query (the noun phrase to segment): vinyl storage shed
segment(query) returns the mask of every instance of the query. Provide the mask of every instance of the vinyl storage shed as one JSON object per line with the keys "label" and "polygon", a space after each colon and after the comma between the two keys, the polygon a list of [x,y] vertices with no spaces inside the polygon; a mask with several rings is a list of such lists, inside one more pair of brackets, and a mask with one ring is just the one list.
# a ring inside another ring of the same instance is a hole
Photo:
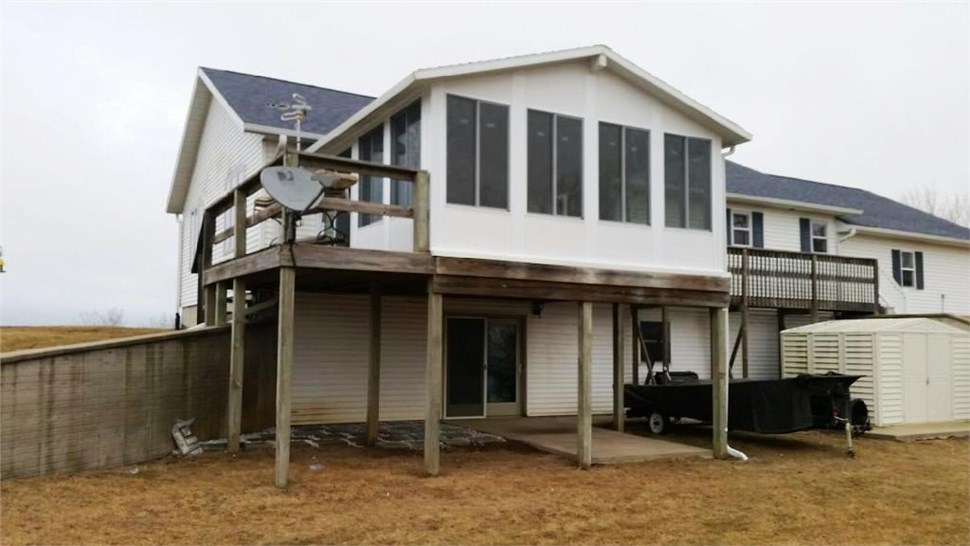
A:
{"label": "vinyl storage shed", "polygon": [[970,419],[970,330],[951,325],[934,319],[917,317],[827,321],[782,331],[782,370],[785,378],[804,373],[822,374],[831,371],[847,374],[864,376],[852,386],[852,397],[865,400],[874,426],[883,426],[906,423],[939,422]]}

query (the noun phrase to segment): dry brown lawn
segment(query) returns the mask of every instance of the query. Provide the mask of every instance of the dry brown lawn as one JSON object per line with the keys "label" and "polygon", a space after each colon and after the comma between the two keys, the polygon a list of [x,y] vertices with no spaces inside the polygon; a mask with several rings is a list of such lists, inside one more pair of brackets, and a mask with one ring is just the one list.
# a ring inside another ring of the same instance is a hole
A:
{"label": "dry brown lawn", "polygon": [[0,353],[20,350],[72,344],[135,336],[166,331],[152,328],[133,328],[89,326],[54,326],[24,327],[0,327]]}
{"label": "dry brown lawn", "polygon": [[[421,454],[336,447],[317,449],[294,446],[290,489],[281,492],[272,487],[273,450],[257,447],[234,459],[221,452],[186,460],[167,460],[141,465],[136,475],[119,469],[68,476],[7,480],[2,483],[2,544],[307,544],[311,543],[402,544],[640,544],[644,543],[965,544],[970,540],[970,448],[967,440],[942,440],[907,443],[862,438],[857,443],[859,454],[854,460],[844,456],[840,434],[808,432],[785,436],[734,435],[731,443],[753,456],[749,462],[698,460],[668,461],[599,467],[583,472],[564,459],[511,445],[443,452],[441,477],[420,477]],[[680,432],[671,438],[706,443],[707,430]],[[323,470],[309,469],[317,461]]]}

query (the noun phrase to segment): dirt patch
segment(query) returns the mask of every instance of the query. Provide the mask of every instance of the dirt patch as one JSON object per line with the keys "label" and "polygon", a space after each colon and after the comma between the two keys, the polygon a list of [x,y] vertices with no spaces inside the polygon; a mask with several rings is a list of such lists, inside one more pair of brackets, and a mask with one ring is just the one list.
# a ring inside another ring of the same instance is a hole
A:
{"label": "dirt patch", "polygon": [[[234,459],[223,453],[209,453],[197,458],[140,465],[137,475],[121,469],[68,476],[9,480],[2,482],[2,543],[10,544],[104,543],[108,544],[421,543],[503,544],[508,543],[685,543],[855,543],[966,544],[970,538],[970,469],[968,440],[946,440],[906,443],[859,439],[856,459],[845,458],[839,434],[807,432],[783,436],[732,435],[732,443],[752,457],[748,463],[702,460],[667,461],[599,467],[581,472],[566,460],[508,444],[477,449],[450,449],[442,454],[442,477],[422,478],[420,453],[332,446],[293,449],[291,488],[281,492],[272,487],[273,450],[255,448]],[[686,430],[668,439],[703,442],[708,430]]]}
{"label": "dirt patch", "polygon": [[42,327],[0,327],[0,353],[21,350],[56,346],[136,336],[167,331],[162,329],[147,328],[99,327],[93,326],[46,326]]}

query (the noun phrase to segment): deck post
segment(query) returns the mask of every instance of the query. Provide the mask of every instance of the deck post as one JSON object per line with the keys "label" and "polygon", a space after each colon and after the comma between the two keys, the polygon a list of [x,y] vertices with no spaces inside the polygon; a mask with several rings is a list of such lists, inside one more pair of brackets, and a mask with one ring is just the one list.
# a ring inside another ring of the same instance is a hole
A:
{"label": "deck post", "polygon": [[620,304],[614,302],[612,306],[613,376],[613,428],[620,432],[624,432],[625,416],[624,389],[625,385],[623,345],[624,347],[622,316],[620,310]]}
{"label": "deck post", "polygon": [[880,307],[879,278],[879,266],[877,260],[873,262],[873,294],[874,298],[873,303],[873,315],[880,315],[881,313]]}
{"label": "deck post", "polygon": [[432,280],[428,280],[427,347],[426,380],[426,401],[424,447],[424,468],[427,475],[434,476],[438,475],[440,468],[440,428],[442,389],[442,373],[443,337],[442,332],[443,310],[443,294],[432,292]]}
{"label": "deck post", "polygon": [[246,280],[236,277],[233,281],[233,308],[231,326],[230,368],[229,375],[230,380],[227,413],[227,429],[228,449],[229,453],[238,453],[240,449],[240,441],[245,352],[245,336]]}
{"label": "deck post", "polygon": [[579,348],[578,371],[577,437],[577,462],[580,468],[589,469],[592,463],[591,446],[592,422],[592,302],[584,301],[579,304],[578,350]]}
{"label": "deck post", "polygon": [[276,410],[276,457],[275,484],[279,489],[287,486],[289,461],[292,376],[294,345],[294,321],[296,268],[291,267],[280,267],[278,304],[279,308],[278,328],[277,375]]}
{"label": "deck post", "polygon": [[710,308],[710,317],[711,362],[712,374],[712,403],[713,455],[717,458],[727,458],[728,397],[727,334],[727,308]]}
{"label": "deck post", "polygon": [[369,315],[370,323],[367,396],[366,433],[366,441],[368,445],[376,445],[379,427],[379,406],[381,363],[381,333],[382,311],[382,298],[380,286],[375,284],[371,287]]}
{"label": "deck post", "polygon": [[811,259],[811,300],[810,305],[811,323],[817,323],[819,310],[818,301],[818,257],[816,254],[812,254]]}
{"label": "deck post", "polygon": [[741,327],[740,327],[742,359],[742,378],[749,378],[749,310],[750,272],[750,257],[747,247],[742,250],[742,274],[741,317]]}
{"label": "deck post", "polygon": [[413,221],[413,251],[417,253],[427,253],[430,247],[429,242],[429,219],[430,177],[427,171],[421,170],[415,175],[412,199]]}
{"label": "deck post", "polygon": [[218,282],[215,286],[215,315],[214,320],[216,326],[224,326],[227,322],[227,300],[228,282]]}
{"label": "deck post", "polygon": [[217,323],[216,319],[217,295],[217,284],[211,284],[204,287],[205,302],[204,303],[204,314],[206,326],[215,326]]}
{"label": "deck post", "polygon": [[636,305],[630,304],[631,326],[631,349],[632,371],[632,381],[634,385],[640,385],[639,376],[639,365],[640,361],[639,352],[640,347],[638,341],[637,328],[639,327],[638,320],[638,309]]}

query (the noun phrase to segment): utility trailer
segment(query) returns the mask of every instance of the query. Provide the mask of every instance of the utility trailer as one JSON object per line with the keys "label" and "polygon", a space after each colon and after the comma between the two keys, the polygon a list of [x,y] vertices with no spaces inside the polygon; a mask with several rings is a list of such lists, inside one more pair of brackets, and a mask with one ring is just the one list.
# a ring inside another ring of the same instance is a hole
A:
{"label": "utility trailer", "polygon": [[[851,434],[870,430],[867,408],[863,400],[851,399],[849,388],[860,376],[830,373],[822,375],[803,374],[793,378],[765,380],[730,379],[728,398],[729,403],[728,422],[730,430],[772,434],[781,434],[816,428],[846,428],[851,453]],[[696,374],[671,372],[659,377],[660,381],[645,385],[627,384],[625,388],[625,404],[629,417],[646,417],[651,433],[662,434],[668,431],[671,423],[687,418],[707,423],[712,422],[712,381],[697,379]]]}

